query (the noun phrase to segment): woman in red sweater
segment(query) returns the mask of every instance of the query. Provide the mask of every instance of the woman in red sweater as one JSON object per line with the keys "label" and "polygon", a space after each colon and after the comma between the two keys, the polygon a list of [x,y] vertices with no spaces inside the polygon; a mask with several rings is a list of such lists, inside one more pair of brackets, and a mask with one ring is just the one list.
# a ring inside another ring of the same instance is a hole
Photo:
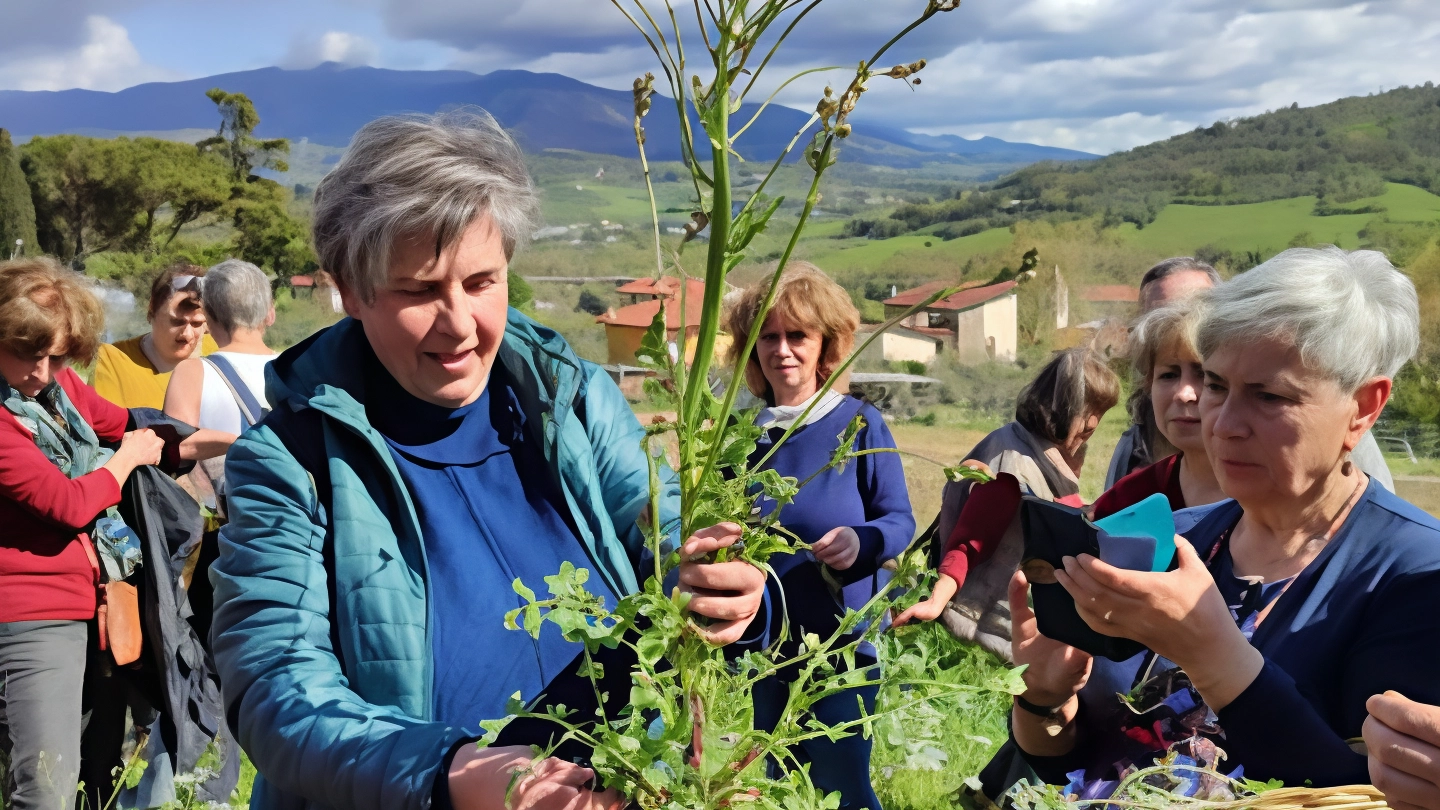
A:
{"label": "woman in red sweater", "polygon": [[[1137,386],[1129,404],[1136,424],[1154,423],[1159,436],[1149,437],[1154,457],[1164,457],[1121,478],[1093,504],[1093,518],[1100,519],[1160,492],[1168,497],[1172,511],[1225,500],[1203,443],[1200,430],[1199,397],[1204,388],[1204,377],[1195,340],[1197,310],[1193,299],[1183,299],[1143,315],[1130,333],[1130,350]],[[1154,421],[1141,419],[1137,409],[1153,409]]]}
{"label": "woman in red sweater", "polygon": [[[87,642],[87,622],[95,617],[101,569],[91,538],[98,520],[114,520],[122,484],[138,466],[159,463],[165,442],[149,429],[125,433],[129,412],[100,398],[67,365],[70,360],[92,361],[99,343],[104,311],[78,275],[45,258],[0,263],[0,498],[0,648],[0,679],[4,686],[3,720],[9,736],[10,762],[8,806],[17,809],[73,806],[80,757],[81,701]],[[112,452],[100,444],[120,445]]]}

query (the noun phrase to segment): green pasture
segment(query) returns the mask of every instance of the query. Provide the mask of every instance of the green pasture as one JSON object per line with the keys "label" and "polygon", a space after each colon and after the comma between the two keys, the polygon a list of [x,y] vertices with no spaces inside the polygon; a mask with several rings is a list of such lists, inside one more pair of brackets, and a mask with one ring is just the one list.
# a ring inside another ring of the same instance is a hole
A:
{"label": "green pasture", "polygon": [[[973,235],[945,241],[934,235],[921,233],[909,234],[882,240],[859,238],[821,240],[815,237],[826,231],[820,224],[806,230],[810,237],[805,243],[806,257],[828,271],[861,270],[878,267],[897,257],[911,256],[926,263],[932,263],[937,260],[947,260],[959,265],[973,256],[1000,251],[1010,246],[1015,236],[1006,229],[991,229]],[[838,235],[844,223],[823,223]]]}
{"label": "green pasture", "polygon": [[[1294,244],[1334,244],[1351,250],[1363,245],[1362,231],[1378,217],[1405,223],[1440,222],[1440,197],[1417,187],[1391,183],[1384,194],[1339,206],[1347,210],[1372,209],[1364,213],[1316,216],[1314,196],[1244,205],[1206,206],[1173,204],[1166,207],[1152,224],[1140,230],[1128,222],[1115,229],[1123,244],[1156,258],[1193,253],[1203,245],[1235,253],[1256,251],[1266,258]],[[825,220],[809,228],[802,249],[803,255],[829,271],[856,271],[903,268],[909,265],[934,266],[937,261],[948,261],[958,267],[972,257],[1003,251],[1011,246],[1015,236],[1007,229],[994,229],[945,242],[923,230],[887,239],[839,238],[845,223]]]}
{"label": "green pasture", "polygon": [[1440,220],[1440,197],[1417,187],[1390,183],[1383,195],[1351,202],[1339,207],[1351,210],[1368,207],[1384,207],[1384,213],[1373,212],[1327,216],[1314,216],[1316,197],[1310,196],[1252,204],[1218,206],[1168,205],[1150,226],[1140,229],[1128,222],[1119,228],[1122,237],[1135,246],[1159,256],[1188,253],[1205,244],[1233,252],[1256,251],[1267,257],[1297,242],[1309,245],[1334,244],[1350,250],[1361,246],[1360,233],[1372,219],[1383,216],[1397,222],[1431,222]]}

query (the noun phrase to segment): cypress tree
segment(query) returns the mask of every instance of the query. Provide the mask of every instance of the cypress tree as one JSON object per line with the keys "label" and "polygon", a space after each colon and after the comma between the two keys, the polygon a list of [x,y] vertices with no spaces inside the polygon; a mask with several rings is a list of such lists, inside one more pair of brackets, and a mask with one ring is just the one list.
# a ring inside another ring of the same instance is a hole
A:
{"label": "cypress tree", "polygon": [[32,255],[39,252],[36,235],[35,211],[29,186],[20,166],[18,151],[13,146],[9,132],[0,127],[0,259],[8,259],[15,248],[15,240],[23,239],[25,252]]}

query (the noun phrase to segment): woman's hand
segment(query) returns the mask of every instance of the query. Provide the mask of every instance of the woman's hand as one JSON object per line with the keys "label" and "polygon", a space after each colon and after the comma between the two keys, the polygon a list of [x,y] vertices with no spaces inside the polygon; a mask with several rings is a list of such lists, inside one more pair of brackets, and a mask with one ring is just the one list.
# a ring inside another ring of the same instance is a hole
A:
{"label": "woman's hand", "polygon": [[908,608],[892,621],[892,627],[901,627],[913,619],[924,621],[932,621],[940,616],[958,589],[958,584],[955,579],[945,574],[940,574],[929,598]]}
{"label": "woman's hand", "polygon": [[122,438],[120,446],[108,461],[102,467],[111,473],[119,484],[123,485],[136,468],[160,463],[165,446],[165,441],[150,429],[141,429],[126,433]]}
{"label": "woman's hand", "polygon": [[747,562],[706,563],[701,561],[716,550],[731,546],[740,539],[742,528],[737,524],[727,522],[699,530],[682,545],[680,552],[683,560],[679,572],[679,591],[692,595],[687,610],[713,620],[699,631],[710,644],[724,645],[739,641],[760,607],[766,580],[764,572]]}
{"label": "woman's hand", "polygon": [[1056,579],[1073,597],[1080,616],[1093,629],[1102,634],[1134,640],[1182,667],[1212,710],[1219,711],[1246,689],[1263,668],[1264,658],[1241,634],[1211,575],[1189,542],[1177,535],[1176,543],[1179,566],[1175,571],[1161,573],[1121,570],[1089,555],[1065,558],[1064,571],[1056,570]]}
{"label": "woman's hand", "polygon": [[1040,634],[1035,614],[1028,604],[1028,581],[1022,571],[1016,571],[1010,582],[1008,591],[1012,631],[1012,656],[1015,664],[1027,667],[1022,676],[1027,690],[1019,697],[1035,705],[1055,708],[1054,714],[1047,718],[1016,707],[1011,714],[1011,727],[1017,743],[1024,752],[1037,756],[1061,756],[1072,751],[1078,738],[1075,722],[1079,709],[1078,694],[1087,682],[1092,669],[1093,657],[1089,654]]}
{"label": "woman's hand", "polygon": [[829,531],[811,546],[810,550],[817,561],[835,570],[845,570],[851,567],[858,557],[860,546],[859,536],[852,527],[838,527]]}
{"label": "woman's hand", "polygon": [[1022,676],[1027,690],[1020,696],[1032,703],[1043,706],[1064,706],[1087,684],[1094,658],[1087,653],[1043,635],[1039,632],[1035,613],[1028,603],[1028,582],[1023,572],[1017,570],[1010,581],[1008,593],[1012,628],[1012,657],[1015,664],[1028,666]]}
{"label": "woman's hand", "polygon": [[[542,759],[531,768],[533,754],[527,746],[486,748],[466,744],[455,753],[448,775],[450,800],[455,810],[619,810],[623,803],[622,797],[612,789],[596,793],[588,787],[594,778],[594,770],[553,758]],[[510,793],[510,803],[505,802],[513,773],[532,769],[517,781]]]}
{"label": "woman's hand", "polygon": [[1440,810],[1440,707],[1414,702],[1393,691],[1373,696],[1366,703],[1370,715],[1363,724],[1363,735],[1369,755],[1369,772],[1372,784],[1384,792],[1387,804],[1395,810]]}

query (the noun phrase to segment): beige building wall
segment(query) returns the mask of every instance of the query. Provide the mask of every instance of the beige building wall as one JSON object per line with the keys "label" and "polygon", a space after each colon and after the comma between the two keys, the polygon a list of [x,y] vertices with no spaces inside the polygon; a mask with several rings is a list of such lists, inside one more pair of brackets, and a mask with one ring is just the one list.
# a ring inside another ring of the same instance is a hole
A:
{"label": "beige building wall", "polygon": [[984,305],[956,313],[955,317],[956,329],[955,347],[958,361],[965,364],[977,364],[985,362],[989,356],[986,350]]}
{"label": "beige building wall", "polygon": [[982,308],[984,312],[984,330],[987,339],[993,338],[993,359],[1000,362],[1014,362],[1017,356],[1018,340],[1018,297],[1012,294],[987,302]]}
{"label": "beige building wall", "polygon": [[935,341],[927,339],[921,339],[888,332],[881,336],[879,341],[882,345],[883,357],[886,361],[896,362],[905,361],[916,361],[928,364],[936,356],[936,346]]}
{"label": "beige building wall", "polygon": [[641,328],[624,326],[613,324],[605,324],[607,343],[607,362],[611,364],[636,365],[637,361],[635,356],[640,346],[645,330]]}
{"label": "beige building wall", "polygon": [[998,362],[1014,362],[1017,354],[1017,295],[1006,295],[974,308],[956,314],[956,354],[960,362],[968,364],[979,364],[993,359]]}

